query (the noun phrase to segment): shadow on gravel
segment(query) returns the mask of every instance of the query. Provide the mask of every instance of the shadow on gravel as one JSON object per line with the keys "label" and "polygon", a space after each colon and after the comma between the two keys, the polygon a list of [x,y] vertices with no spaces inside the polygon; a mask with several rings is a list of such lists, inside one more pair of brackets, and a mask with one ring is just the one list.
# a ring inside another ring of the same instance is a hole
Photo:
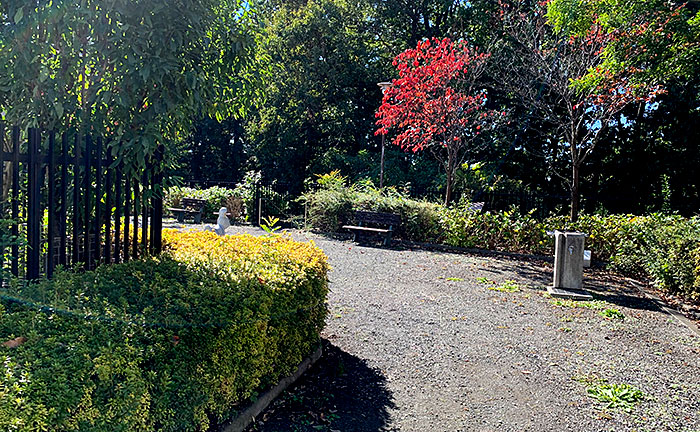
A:
{"label": "shadow on gravel", "polygon": [[618,283],[611,289],[608,281],[594,280],[588,279],[584,281],[584,286],[596,299],[603,300],[609,303],[628,308],[640,310],[645,310],[658,312],[660,310],[656,303],[642,296],[636,291],[632,291],[626,290],[624,285]]}
{"label": "shadow on gravel", "polygon": [[389,409],[394,408],[393,396],[386,386],[386,379],[379,371],[368,366],[364,360],[343,351],[326,340],[323,340],[323,356],[296,384],[269,407],[267,411],[260,415],[256,424],[251,426],[248,431],[280,432],[285,431],[331,431],[335,430],[365,432],[394,431],[388,425],[390,417]]}

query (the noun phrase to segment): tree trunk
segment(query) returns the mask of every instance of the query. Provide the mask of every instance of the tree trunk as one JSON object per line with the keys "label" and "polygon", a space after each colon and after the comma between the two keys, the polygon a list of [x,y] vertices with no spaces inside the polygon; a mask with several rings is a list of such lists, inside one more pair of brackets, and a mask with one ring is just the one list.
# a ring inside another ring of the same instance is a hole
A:
{"label": "tree trunk", "polygon": [[576,222],[578,218],[579,212],[580,199],[579,180],[580,166],[574,162],[572,165],[572,175],[571,192],[570,215],[571,222]]}
{"label": "tree trunk", "polygon": [[448,150],[448,159],[446,169],[447,179],[445,198],[445,206],[447,206],[451,199],[455,168],[455,159],[453,155]]}

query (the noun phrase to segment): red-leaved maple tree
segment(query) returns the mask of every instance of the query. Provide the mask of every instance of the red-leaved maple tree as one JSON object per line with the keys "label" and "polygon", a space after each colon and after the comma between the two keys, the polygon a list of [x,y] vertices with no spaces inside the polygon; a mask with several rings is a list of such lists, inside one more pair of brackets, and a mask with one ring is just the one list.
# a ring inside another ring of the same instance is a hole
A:
{"label": "red-leaved maple tree", "polygon": [[405,150],[416,152],[424,150],[430,150],[443,166],[447,177],[445,197],[445,204],[450,203],[455,173],[463,162],[472,142],[491,124],[495,112],[486,107],[487,97],[486,91],[478,85],[478,80],[483,71],[488,54],[482,52],[465,42],[434,38],[417,43],[416,49],[409,49],[398,55],[393,62],[400,76],[385,90],[382,104],[376,113],[378,129],[376,135],[387,134],[393,129],[397,132],[391,142]]}

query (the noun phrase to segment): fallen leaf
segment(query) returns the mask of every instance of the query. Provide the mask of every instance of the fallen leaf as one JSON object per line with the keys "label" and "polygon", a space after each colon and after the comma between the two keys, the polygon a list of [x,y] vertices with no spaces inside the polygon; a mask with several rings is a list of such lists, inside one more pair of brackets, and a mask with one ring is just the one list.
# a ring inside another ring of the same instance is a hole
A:
{"label": "fallen leaf", "polygon": [[27,341],[27,337],[18,337],[16,338],[11,340],[5,341],[7,342],[2,343],[2,345],[8,348],[16,348],[18,347]]}

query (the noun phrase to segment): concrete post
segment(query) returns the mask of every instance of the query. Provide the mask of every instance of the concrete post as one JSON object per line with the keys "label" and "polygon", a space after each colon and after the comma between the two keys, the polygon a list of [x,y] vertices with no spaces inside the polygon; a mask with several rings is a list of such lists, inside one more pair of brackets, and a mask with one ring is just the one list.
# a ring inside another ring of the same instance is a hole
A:
{"label": "concrete post", "polygon": [[555,252],[554,275],[554,288],[579,290],[582,289],[583,265],[584,244],[585,234],[576,232],[569,232],[555,231]]}
{"label": "concrete post", "polygon": [[548,291],[553,297],[557,297],[575,300],[588,300],[592,299],[592,295],[584,290],[582,290],[582,284],[584,261],[584,244],[585,234],[576,232],[570,232],[554,231],[555,245],[554,280],[552,286],[548,287]]}

